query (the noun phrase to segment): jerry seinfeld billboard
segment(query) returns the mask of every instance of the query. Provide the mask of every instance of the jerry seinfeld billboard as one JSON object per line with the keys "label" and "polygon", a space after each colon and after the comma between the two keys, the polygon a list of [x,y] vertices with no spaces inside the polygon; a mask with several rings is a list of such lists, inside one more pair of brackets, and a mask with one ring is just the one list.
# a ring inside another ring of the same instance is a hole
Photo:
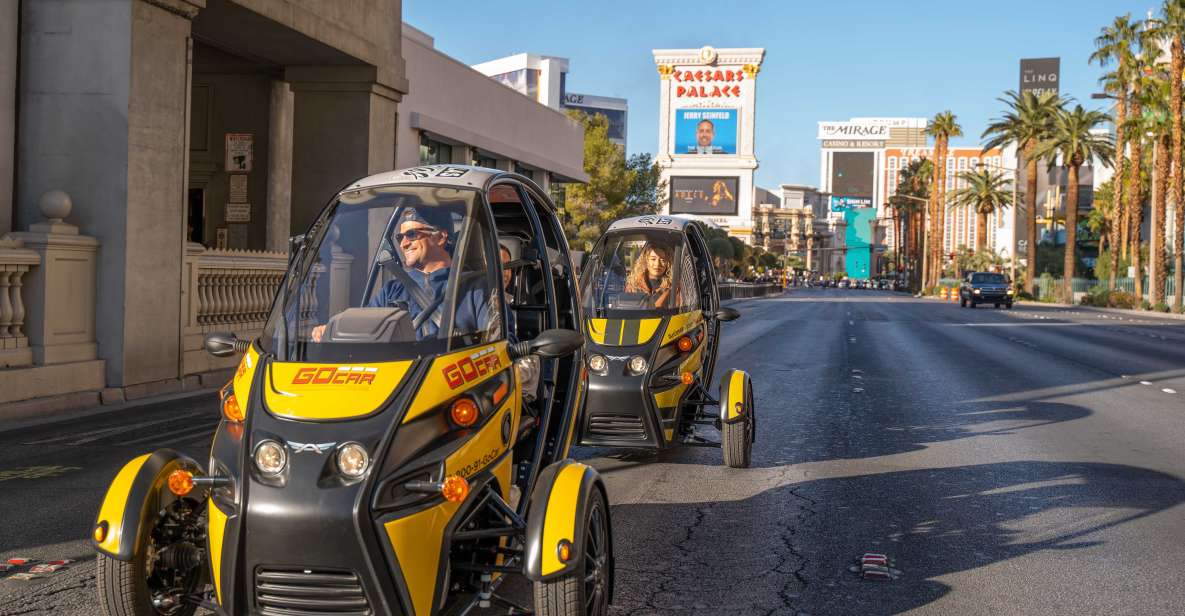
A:
{"label": "jerry seinfeld billboard", "polygon": [[675,153],[690,155],[735,155],[737,151],[737,109],[723,108],[679,108],[675,114]]}

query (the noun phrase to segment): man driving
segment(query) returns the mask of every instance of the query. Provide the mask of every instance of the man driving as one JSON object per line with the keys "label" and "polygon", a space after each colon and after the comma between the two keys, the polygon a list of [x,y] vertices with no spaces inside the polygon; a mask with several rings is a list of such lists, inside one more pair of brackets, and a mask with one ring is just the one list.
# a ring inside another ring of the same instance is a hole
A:
{"label": "man driving", "polygon": [[[367,307],[406,307],[413,322],[421,321],[416,333],[417,340],[437,337],[441,325],[440,317],[449,307],[444,306],[446,289],[453,263],[453,220],[449,209],[441,207],[418,206],[403,209],[393,239],[403,256],[402,265],[410,280],[418,286],[423,293],[410,289],[398,278],[389,279],[369,300]],[[454,333],[471,334],[485,329],[490,316],[488,309],[489,295],[479,284],[466,284],[460,292],[454,316]],[[320,342],[326,329],[326,325],[318,325],[310,332],[313,342]],[[416,295],[430,298],[430,305],[421,305]],[[421,319],[420,315],[426,311],[431,314]]]}

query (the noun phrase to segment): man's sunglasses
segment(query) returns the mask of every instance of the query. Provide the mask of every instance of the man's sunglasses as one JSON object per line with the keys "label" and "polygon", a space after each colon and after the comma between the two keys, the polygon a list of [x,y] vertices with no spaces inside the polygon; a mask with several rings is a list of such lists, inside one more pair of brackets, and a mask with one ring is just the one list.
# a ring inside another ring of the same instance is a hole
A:
{"label": "man's sunglasses", "polygon": [[397,243],[401,243],[405,239],[412,241],[416,241],[431,234],[440,232],[439,230],[428,228],[423,228],[419,229],[412,229],[406,232],[397,233],[393,236]]}

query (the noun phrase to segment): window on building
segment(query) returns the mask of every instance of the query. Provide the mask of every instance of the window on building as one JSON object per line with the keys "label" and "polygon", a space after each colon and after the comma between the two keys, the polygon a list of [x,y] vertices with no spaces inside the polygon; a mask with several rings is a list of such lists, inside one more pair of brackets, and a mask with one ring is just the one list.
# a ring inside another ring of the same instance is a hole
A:
{"label": "window on building", "polygon": [[497,162],[496,158],[484,154],[474,149],[471,159],[471,164],[474,166],[489,168],[497,168]]}
{"label": "window on building", "polygon": [[533,181],[537,181],[537,172],[522,165],[516,162],[514,166],[515,173],[517,173],[526,177],[527,177]]}
{"label": "window on building", "polygon": [[425,133],[421,133],[420,150],[420,164],[424,165],[439,164],[452,163],[452,146],[432,139]]}

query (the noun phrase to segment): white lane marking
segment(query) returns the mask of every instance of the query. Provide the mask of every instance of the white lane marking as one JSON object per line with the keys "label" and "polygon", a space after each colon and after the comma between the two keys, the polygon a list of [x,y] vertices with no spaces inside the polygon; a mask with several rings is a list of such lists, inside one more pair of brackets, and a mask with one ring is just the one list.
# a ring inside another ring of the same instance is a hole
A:
{"label": "white lane marking", "polygon": [[861,393],[865,390],[862,388],[860,388],[856,387],[858,388],[853,388],[853,392],[857,393]]}
{"label": "white lane marking", "polygon": [[854,338],[849,338],[849,342],[851,343],[855,343],[856,342],[856,338],[852,337]]}
{"label": "white lane marking", "polygon": [[1140,381],[1140,384],[1143,385],[1149,386],[1153,384],[1152,382],[1144,380]]}
{"label": "white lane marking", "polygon": [[1177,394],[1176,390],[1169,388],[1164,388],[1163,387],[1162,392],[1170,394]]}
{"label": "white lane marking", "polygon": [[849,325],[854,325],[854,321],[849,320]]}

